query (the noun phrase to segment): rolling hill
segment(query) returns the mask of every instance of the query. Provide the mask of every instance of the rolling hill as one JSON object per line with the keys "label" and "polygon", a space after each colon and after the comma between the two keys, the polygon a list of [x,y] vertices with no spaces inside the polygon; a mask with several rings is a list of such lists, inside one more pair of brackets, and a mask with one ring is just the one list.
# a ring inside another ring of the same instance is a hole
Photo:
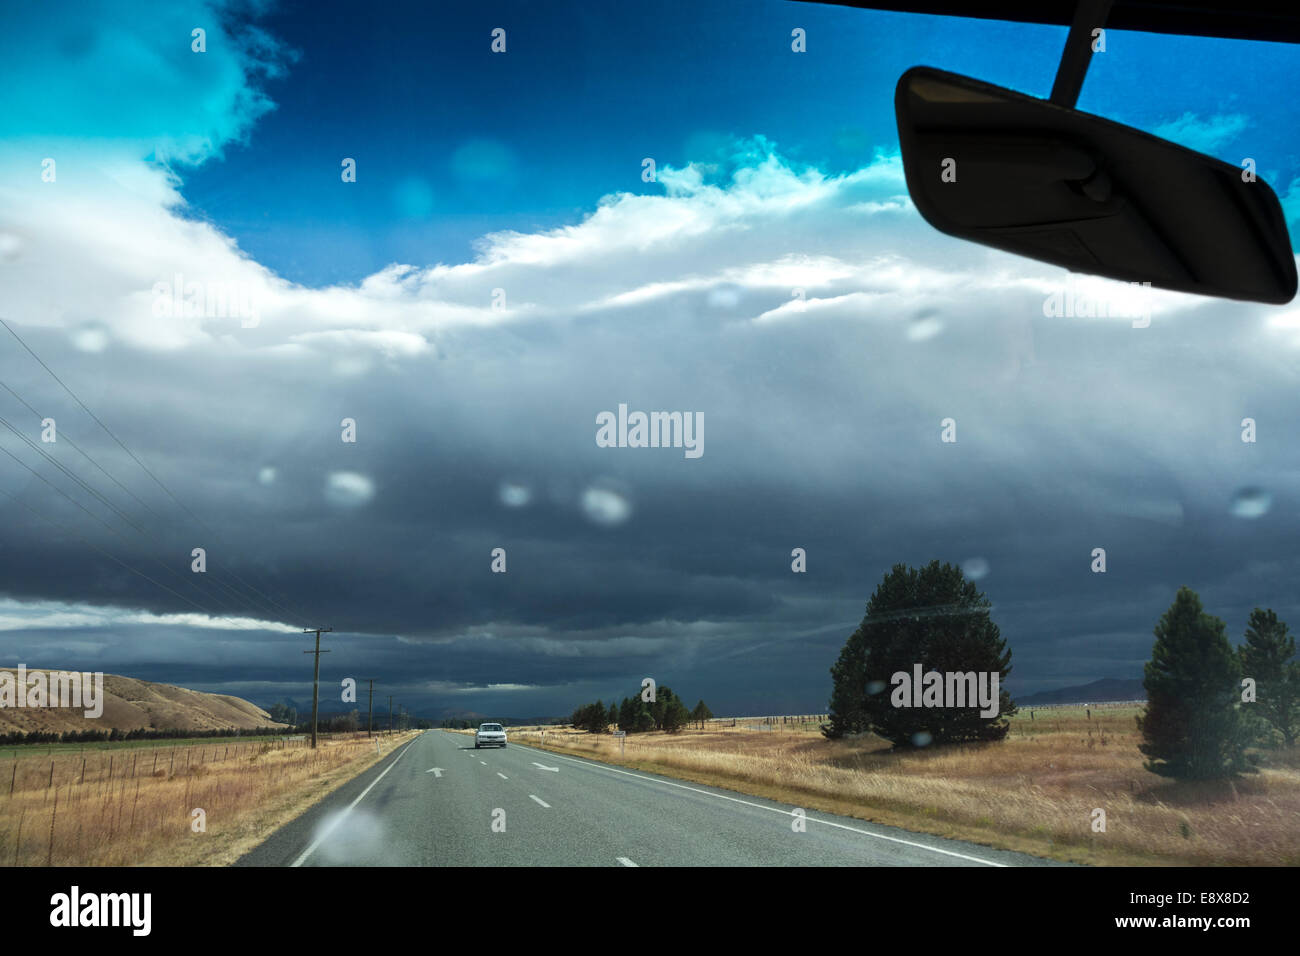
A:
{"label": "rolling hill", "polygon": [[[87,718],[80,708],[45,708],[15,707],[0,709],[0,733],[57,732],[118,729],[123,731],[141,728],[195,730],[248,729],[278,726],[266,711],[247,701],[233,696],[212,694],[105,673],[103,714],[98,718]],[[13,674],[16,668],[0,668]]]}

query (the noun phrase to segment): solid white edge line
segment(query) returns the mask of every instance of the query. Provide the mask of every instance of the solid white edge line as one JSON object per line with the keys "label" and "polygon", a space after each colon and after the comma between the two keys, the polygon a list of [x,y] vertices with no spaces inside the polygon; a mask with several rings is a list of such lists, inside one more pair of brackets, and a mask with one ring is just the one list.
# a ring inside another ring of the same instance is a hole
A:
{"label": "solid white edge line", "polygon": [[411,743],[423,735],[419,735],[403,745],[399,754],[379,776],[342,812],[290,866],[299,867],[336,828],[351,811],[386,775],[400,760]]}
{"label": "solid white edge line", "polygon": [[[792,812],[759,804],[680,783],[646,776],[595,762],[580,760],[553,752],[541,751],[551,757],[576,763],[587,767],[624,775],[651,782],[678,788],[786,816],[790,816]],[[1006,868],[1008,864],[992,861],[899,838],[871,832],[858,828],[806,815],[805,820],[856,833],[877,839],[908,846],[993,867]]]}
{"label": "solid white edge line", "polygon": [[530,794],[529,797],[541,806],[545,808],[550,808],[550,805],[537,796]]}
{"label": "solid white edge line", "polygon": [[631,867],[635,868],[639,866],[627,857],[624,856],[616,857],[616,860],[625,867]]}

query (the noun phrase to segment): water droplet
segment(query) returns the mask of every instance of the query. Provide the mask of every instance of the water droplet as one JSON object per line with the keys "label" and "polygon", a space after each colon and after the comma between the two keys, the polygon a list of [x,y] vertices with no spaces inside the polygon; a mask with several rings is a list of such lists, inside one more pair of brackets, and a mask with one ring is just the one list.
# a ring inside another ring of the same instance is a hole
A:
{"label": "water droplet", "polygon": [[708,303],[712,308],[727,309],[734,308],[739,304],[740,296],[733,288],[724,287],[711,290],[708,295]]}
{"label": "water droplet", "polygon": [[532,491],[527,485],[511,482],[502,482],[499,491],[500,502],[507,507],[517,508],[526,506],[532,500]]}
{"label": "water droplet", "polygon": [[344,507],[354,507],[364,504],[372,499],[374,494],[374,484],[370,478],[355,472],[334,472],[329,475],[325,491],[325,497],[330,503]]}
{"label": "water droplet", "polygon": [[17,235],[10,233],[0,233],[0,261],[14,261],[22,254],[22,241]]}
{"label": "water droplet", "polygon": [[586,488],[581,499],[582,509],[587,518],[597,524],[605,526],[616,526],[622,524],[630,517],[632,510],[631,504],[623,494],[606,487],[593,487]]}
{"label": "water droplet", "polygon": [[1272,496],[1266,491],[1260,488],[1251,486],[1240,489],[1234,495],[1231,506],[1231,512],[1234,516],[1247,519],[1259,518],[1268,512],[1271,506]]}
{"label": "water droplet", "polygon": [[943,331],[944,325],[938,318],[930,316],[916,318],[909,324],[906,334],[909,340],[915,342],[924,341],[934,337]]}

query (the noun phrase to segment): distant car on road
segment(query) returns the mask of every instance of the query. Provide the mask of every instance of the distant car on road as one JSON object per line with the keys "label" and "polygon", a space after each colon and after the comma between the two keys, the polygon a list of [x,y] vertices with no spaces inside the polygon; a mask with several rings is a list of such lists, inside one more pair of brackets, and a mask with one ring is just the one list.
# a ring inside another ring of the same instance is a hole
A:
{"label": "distant car on road", "polygon": [[477,731],[475,738],[475,749],[486,746],[499,746],[503,748],[507,747],[507,738],[503,726],[498,723],[482,723]]}

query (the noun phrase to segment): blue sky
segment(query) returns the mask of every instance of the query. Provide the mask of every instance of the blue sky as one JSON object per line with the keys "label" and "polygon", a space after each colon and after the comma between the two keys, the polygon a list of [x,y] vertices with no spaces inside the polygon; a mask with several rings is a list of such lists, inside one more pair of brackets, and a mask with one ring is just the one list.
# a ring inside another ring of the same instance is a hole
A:
{"label": "blue sky", "polygon": [[[182,172],[186,200],[240,241],[249,254],[293,280],[310,284],[359,280],[394,261],[422,265],[471,259],[473,240],[495,229],[540,229],[579,221],[599,195],[659,191],[639,177],[644,156],[677,166],[729,159],[734,140],[765,136],[791,158],[830,173],[843,173],[898,145],[891,95],[898,75],[917,62],[937,65],[1036,95],[1049,92],[1065,28],[889,13],[821,5],[703,0],[683,15],[669,8],[637,4],[447,4],[433,17],[424,2],[380,4],[357,26],[355,7],[339,2],[294,6],[259,21],[282,45],[283,74],[264,86],[275,105],[243,143],[226,147],[223,158]],[[1297,175],[1300,152],[1286,97],[1261,95],[1270,82],[1298,70],[1300,51],[1289,45],[1111,32],[1107,53],[1095,58],[1079,107],[1154,131],[1158,129],[1235,162],[1252,154],[1282,193]],[[358,183],[342,189],[337,168],[344,155],[359,160]],[[490,31],[507,28],[507,54],[489,52]],[[790,30],[807,30],[808,54],[791,52]]]}
{"label": "blue sky", "polygon": [[[1013,694],[1142,673],[1155,621],[1186,583],[1237,637],[1257,603],[1300,625],[1300,445],[1294,440],[1300,310],[1152,292],[1142,328],[1124,312],[1048,314],[1065,290],[1127,309],[1133,290],[939,235],[911,206],[898,157],[891,97],[900,72],[922,62],[1044,96],[1050,88],[1065,29],[889,14],[794,3],[315,5],[177,2],[140,17],[134,4],[101,0],[64,17],[28,7],[6,9],[0,37],[0,302],[23,338],[206,524],[191,522],[14,342],[0,349],[0,378],[151,508],[147,514],[60,441],[52,455],[115,502],[147,535],[87,498],[95,521],[52,491],[83,492],[8,432],[0,480],[8,536],[0,555],[0,661],[116,673],[271,701],[307,697],[298,626],[334,626],[324,679],[372,675],[416,712],[535,716],[634,691],[647,674],[722,713],[816,712],[826,705],[830,666],[880,578],[895,563],[958,562],[984,587],[1013,651]],[[1237,163],[1249,155],[1288,205],[1293,237],[1300,228],[1300,129],[1288,91],[1300,77],[1300,48],[1110,32],[1079,105]],[[705,453],[599,447],[596,417],[619,406],[702,414]],[[0,416],[34,430],[40,420],[5,392]],[[231,596],[236,574],[284,605]],[[105,551],[169,584],[166,591],[104,557]],[[208,577],[190,573],[193,547],[209,549]],[[493,27],[507,29],[507,53],[489,52]],[[340,182],[342,158],[358,160],[358,182]],[[208,29],[207,53],[190,51],[193,27]],[[808,572],[792,573],[791,548],[807,549]],[[508,573],[489,570],[495,547],[509,552]],[[1110,554],[1105,575],[1089,570],[1095,547]],[[960,440],[941,444],[940,422],[952,417]],[[658,182],[641,182],[642,158],[657,160]],[[807,31],[807,53],[790,51],[793,28]],[[1241,441],[1243,419],[1257,422],[1258,442]],[[340,440],[343,419],[356,422],[356,443]]]}

